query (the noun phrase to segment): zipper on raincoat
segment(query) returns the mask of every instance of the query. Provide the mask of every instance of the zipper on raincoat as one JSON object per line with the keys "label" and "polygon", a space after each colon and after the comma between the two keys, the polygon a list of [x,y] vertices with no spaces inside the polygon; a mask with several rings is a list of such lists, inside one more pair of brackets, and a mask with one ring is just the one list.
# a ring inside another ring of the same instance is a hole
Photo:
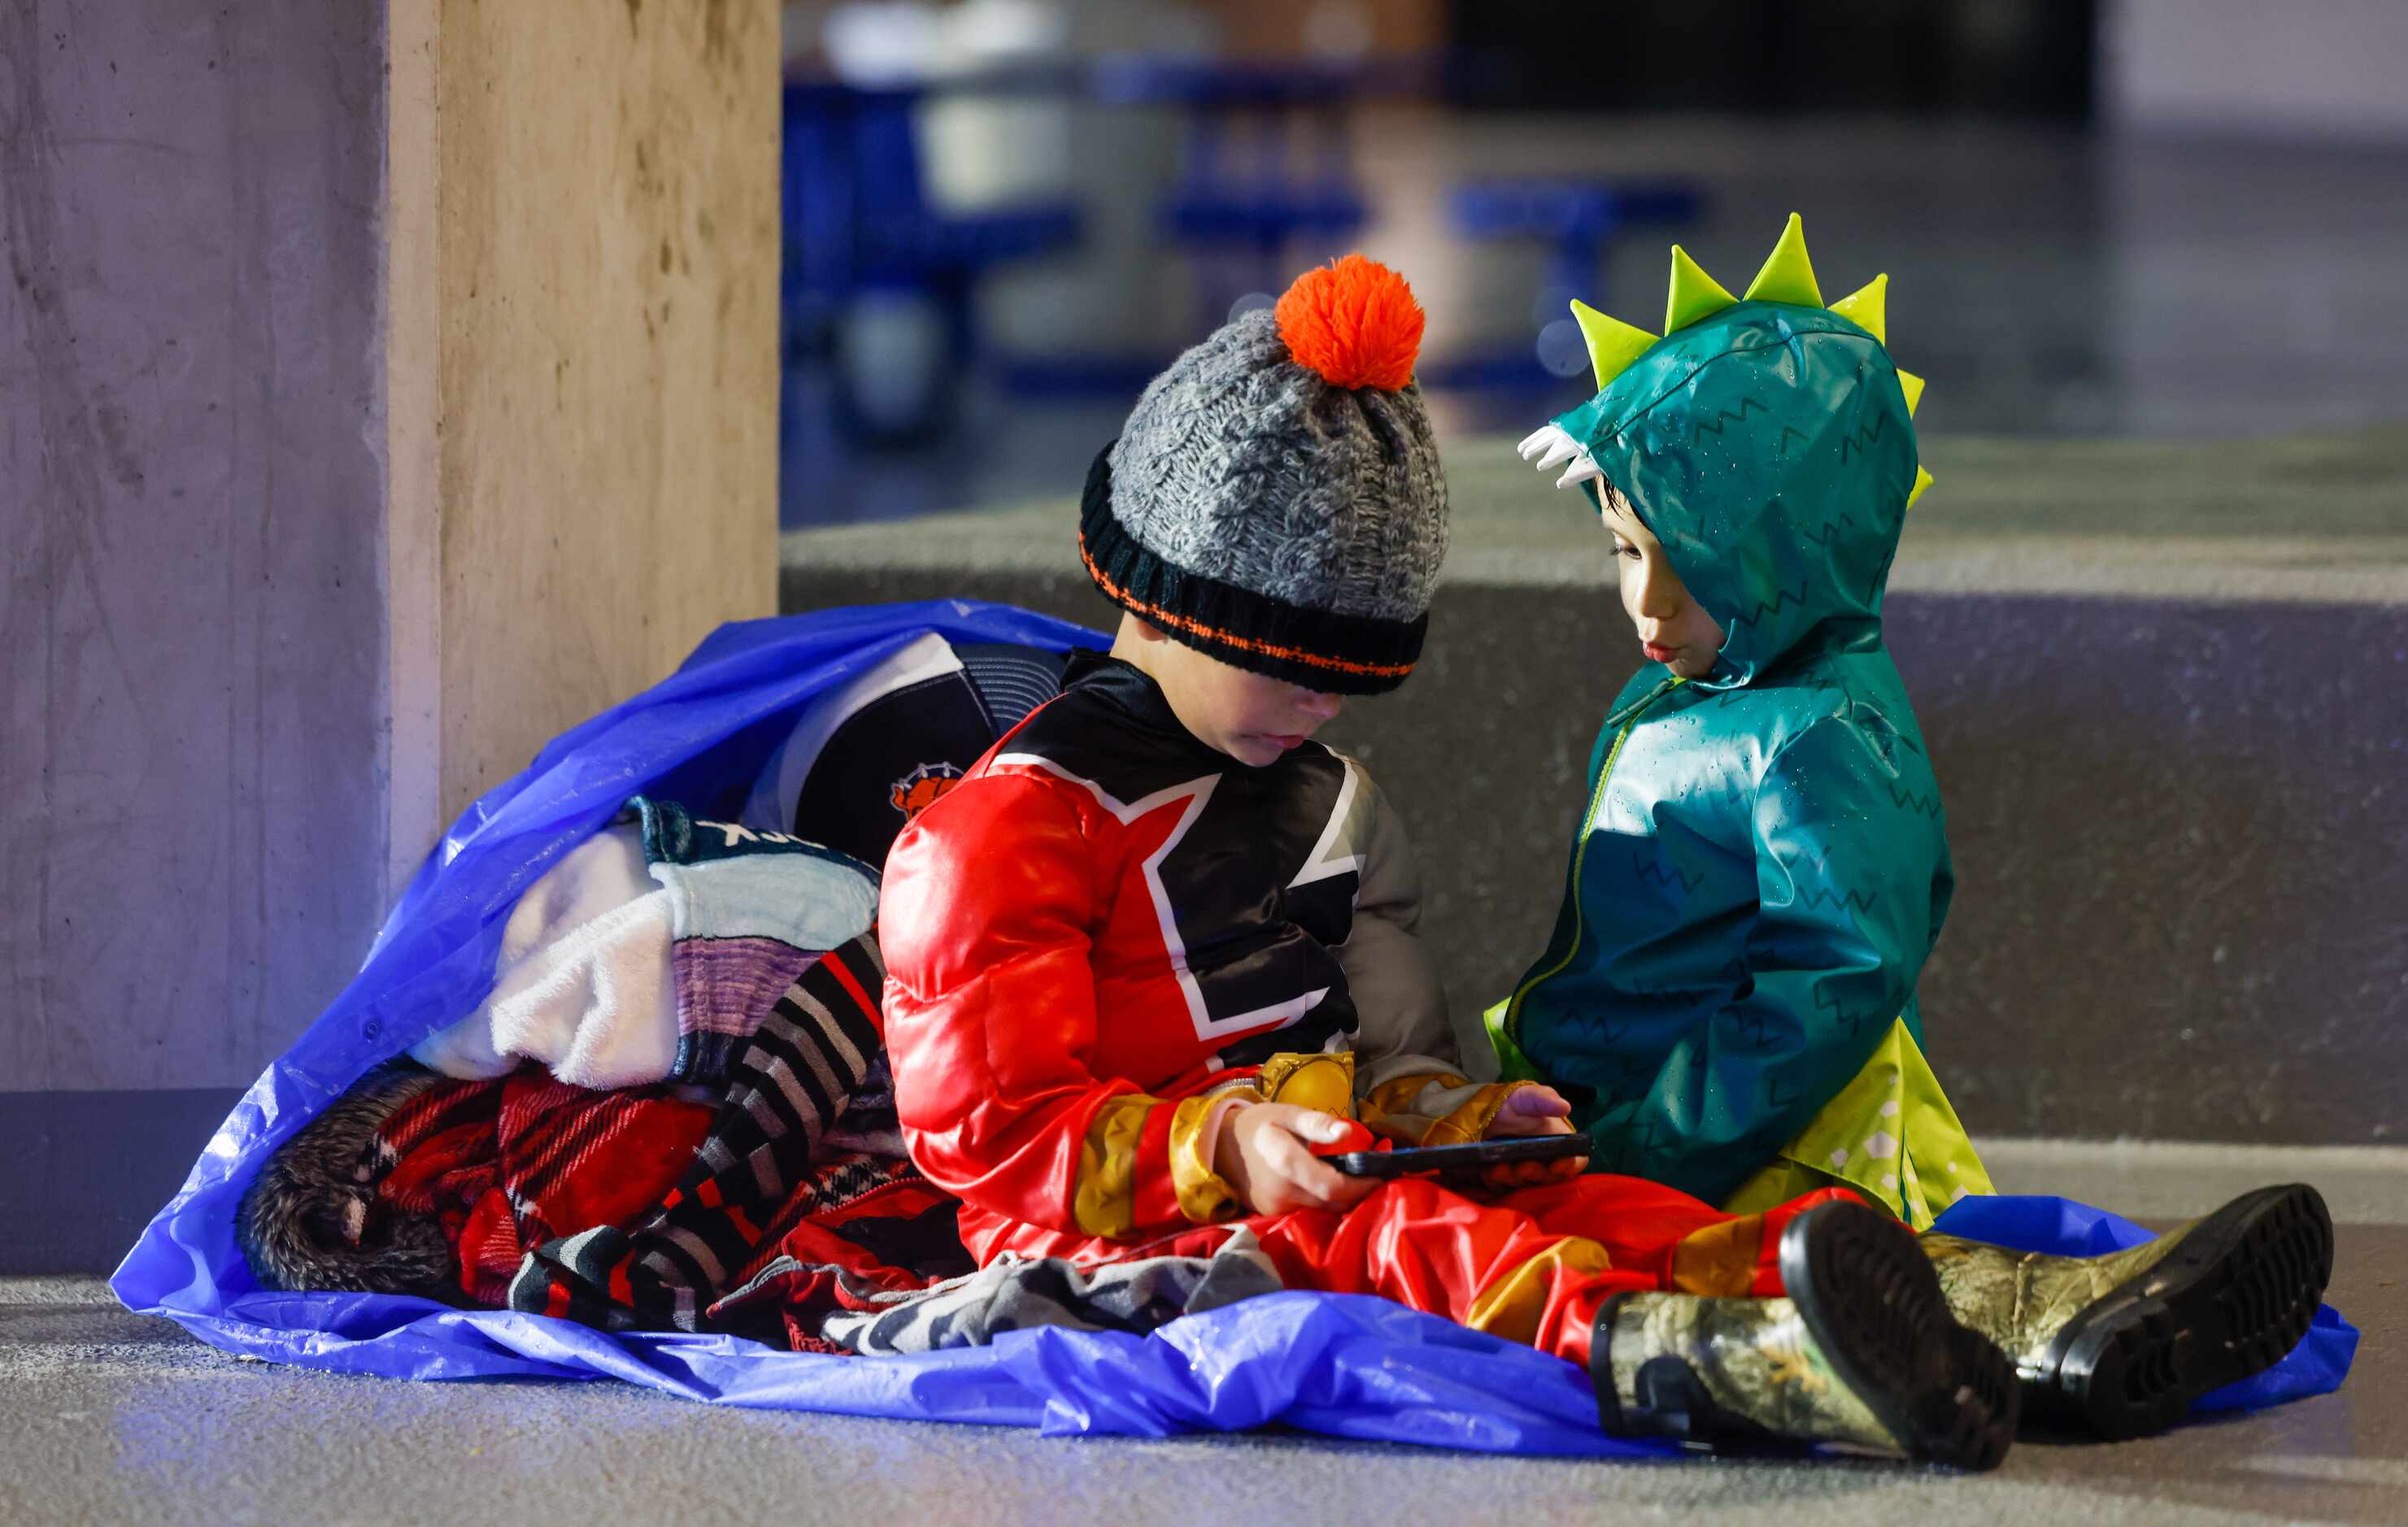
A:
{"label": "zipper on raincoat", "polygon": [[1582,876],[1590,833],[1621,751],[1641,719],[1656,701],[1688,681],[1675,675],[1644,696],[1607,719],[1606,725],[1623,722],[1604,763],[1584,816],[1572,866],[1570,890],[1575,919],[1571,938],[1562,957],[1549,968],[1526,979],[1509,1000],[1500,1018],[1491,1026],[1496,1038],[1514,1048],[1508,1061],[1519,1061],[1527,1068],[1526,1059],[1518,1054],[1518,1019],[1523,1001],[1532,990],[1568,966],[1575,956],[1584,931],[1584,913],[1581,896]]}

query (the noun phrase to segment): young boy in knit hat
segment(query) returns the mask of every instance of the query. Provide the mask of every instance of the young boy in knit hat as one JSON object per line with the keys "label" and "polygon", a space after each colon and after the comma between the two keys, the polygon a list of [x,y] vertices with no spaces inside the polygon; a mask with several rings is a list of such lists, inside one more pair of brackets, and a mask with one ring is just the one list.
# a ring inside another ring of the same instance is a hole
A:
{"label": "young boy in knit hat", "polygon": [[1075,655],[1061,695],[1037,710],[901,834],[887,861],[882,906],[885,1025],[900,1122],[915,1163],[961,1200],[961,1236],[982,1263],[1011,1254],[1096,1262],[1211,1251],[1244,1227],[1290,1287],[1382,1295],[1582,1363],[1595,1377],[1604,1424],[1622,1433],[1835,1442],[1970,1466],[1995,1463],[2013,1434],[2015,1391],[1999,1349],[1951,1320],[1933,1270],[1897,1224],[1833,1189],[1735,1218],[1675,1190],[1627,1177],[1525,1166],[1470,1194],[1421,1177],[1383,1182],[1343,1176],[1323,1156],[1336,1148],[1449,1143],[1567,1130],[1565,1099],[1534,1081],[1478,1084],[1456,1055],[1439,983],[1414,932],[1419,890],[1397,817],[1359,764],[1312,739],[1348,697],[1394,690],[1415,665],[1447,537],[1444,480],[1412,369],[1423,317],[1400,278],[1352,256],[1298,279],[1274,309],[1234,319],[1156,378],[1088,476],[1080,551],[1094,582],[1124,612],[1111,652]]}

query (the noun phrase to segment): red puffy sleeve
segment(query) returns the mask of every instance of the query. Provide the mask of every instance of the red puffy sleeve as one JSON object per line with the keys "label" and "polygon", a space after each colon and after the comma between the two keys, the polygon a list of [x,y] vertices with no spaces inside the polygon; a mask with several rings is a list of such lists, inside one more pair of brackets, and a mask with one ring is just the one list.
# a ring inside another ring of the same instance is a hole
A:
{"label": "red puffy sleeve", "polygon": [[1090,948],[1115,866],[1090,835],[1117,829],[1068,787],[1039,776],[1006,773],[971,778],[922,814],[896,840],[885,868],[879,932],[888,968],[883,1012],[900,1122],[913,1161],[929,1178],[977,1208],[1064,1233],[1136,1240],[1244,1212],[1208,1160],[1210,1098],[1168,1102],[1091,1070],[1097,1021]]}

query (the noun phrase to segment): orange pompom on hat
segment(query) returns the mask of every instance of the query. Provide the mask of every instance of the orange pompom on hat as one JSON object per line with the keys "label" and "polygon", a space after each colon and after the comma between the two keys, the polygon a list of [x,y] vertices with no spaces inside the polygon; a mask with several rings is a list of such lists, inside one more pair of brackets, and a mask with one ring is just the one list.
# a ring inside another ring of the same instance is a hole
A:
{"label": "orange pompom on hat", "polygon": [[1327,266],[1309,270],[1297,278],[1272,309],[1279,332],[1293,358],[1336,386],[1396,391],[1410,384],[1425,324],[1425,315],[1401,276],[1359,254],[1350,254]]}
{"label": "orange pompom on hat", "polygon": [[1300,276],[1272,307],[1237,316],[1155,377],[1090,472],[1082,512],[1082,558],[1106,597],[1172,636],[1223,661],[1327,693],[1366,693],[1396,688],[1417,662],[1448,532],[1445,490],[1430,422],[1412,376],[1425,314],[1398,273],[1356,253]]}

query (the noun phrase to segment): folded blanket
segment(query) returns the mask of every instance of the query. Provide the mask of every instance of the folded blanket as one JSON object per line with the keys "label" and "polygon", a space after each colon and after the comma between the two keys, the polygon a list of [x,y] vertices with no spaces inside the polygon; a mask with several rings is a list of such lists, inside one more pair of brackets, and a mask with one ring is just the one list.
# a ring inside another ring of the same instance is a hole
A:
{"label": "folded blanket", "polygon": [[475,1012],[412,1047],[411,1058],[447,1077],[497,1079],[527,1059],[541,1060],[561,1081],[602,1091],[671,1080],[714,1080],[778,998],[820,952],[863,934],[875,915],[876,874],[853,859],[787,835],[690,818],[676,803],[636,797],[624,820],[576,847],[521,896],[505,924],[493,992]]}
{"label": "folded blanket", "polygon": [[426,1067],[454,1077],[499,1078],[530,1058],[541,1061],[563,1081],[601,1090],[658,1081],[669,1076],[678,1049],[677,999],[671,973],[671,908],[668,893],[646,874],[641,829],[625,825],[606,830],[569,852],[523,895],[505,924],[494,992],[475,1013],[413,1047],[409,1054]]}

